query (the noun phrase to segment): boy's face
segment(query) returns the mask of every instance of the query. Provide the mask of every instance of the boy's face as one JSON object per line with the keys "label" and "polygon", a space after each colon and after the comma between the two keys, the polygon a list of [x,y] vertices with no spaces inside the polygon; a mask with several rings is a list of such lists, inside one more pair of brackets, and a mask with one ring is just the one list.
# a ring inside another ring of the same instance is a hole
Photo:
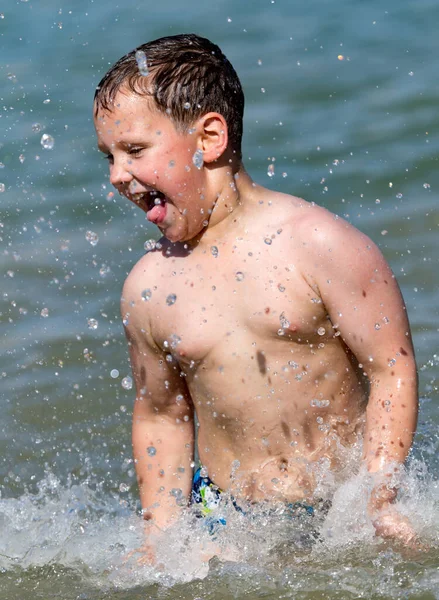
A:
{"label": "boy's face", "polygon": [[150,101],[127,91],[126,93],[118,92],[112,111],[99,110],[94,120],[100,150],[108,156],[111,182],[119,192],[145,211],[149,221],[155,223],[166,237],[173,242],[193,239],[205,226],[209,208],[203,193],[203,169],[199,170],[194,166],[192,159],[197,148],[197,133],[179,133],[170,119],[151,107]]}

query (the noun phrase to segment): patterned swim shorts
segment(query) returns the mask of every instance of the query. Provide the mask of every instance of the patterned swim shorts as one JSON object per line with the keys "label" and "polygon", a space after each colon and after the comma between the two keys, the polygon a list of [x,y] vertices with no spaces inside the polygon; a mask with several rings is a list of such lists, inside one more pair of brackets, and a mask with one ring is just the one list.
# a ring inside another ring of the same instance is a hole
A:
{"label": "patterned swim shorts", "polygon": [[[209,477],[202,467],[195,470],[193,481],[191,496],[191,503],[197,506],[199,512],[199,516],[207,518],[207,524],[210,530],[216,529],[219,524],[223,525],[227,524],[225,518],[221,516],[218,510],[223,492]],[[305,503],[299,502],[294,502],[286,504],[286,513],[291,517],[310,516],[314,516],[314,507]],[[243,509],[232,498],[232,503],[236,510],[243,513]]]}

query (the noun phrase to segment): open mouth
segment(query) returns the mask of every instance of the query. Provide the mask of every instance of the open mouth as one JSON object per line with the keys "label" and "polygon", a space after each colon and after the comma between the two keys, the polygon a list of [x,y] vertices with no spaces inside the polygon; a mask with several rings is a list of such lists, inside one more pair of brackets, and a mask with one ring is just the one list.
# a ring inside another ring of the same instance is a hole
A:
{"label": "open mouth", "polygon": [[158,224],[162,222],[166,215],[166,198],[164,194],[157,190],[151,189],[143,192],[133,193],[129,194],[129,198],[140,208],[145,212],[148,220],[153,223]]}
{"label": "open mouth", "polygon": [[147,209],[146,214],[149,221],[157,224],[161,223],[165,219],[167,209],[165,196],[161,193],[157,191],[152,191],[147,194]]}

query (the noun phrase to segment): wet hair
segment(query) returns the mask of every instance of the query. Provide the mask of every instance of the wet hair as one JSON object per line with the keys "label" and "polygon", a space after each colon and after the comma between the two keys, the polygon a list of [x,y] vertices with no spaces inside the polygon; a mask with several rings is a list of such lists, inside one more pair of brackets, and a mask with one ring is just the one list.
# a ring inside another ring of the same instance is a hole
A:
{"label": "wet hair", "polygon": [[242,126],[244,107],[244,96],[238,76],[233,67],[218,46],[206,39],[195,34],[183,34],[156,39],[140,46],[119,59],[104,76],[96,89],[95,96],[95,116],[101,109],[111,111],[118,92],[122,87],[133,93],[153,99],[154,105],[159,111],[168,115],[178,130],[186,132],[197,119],[208,112],[217,112],[225,118],[228,127],[229,145],[240,161],[241,157]]}

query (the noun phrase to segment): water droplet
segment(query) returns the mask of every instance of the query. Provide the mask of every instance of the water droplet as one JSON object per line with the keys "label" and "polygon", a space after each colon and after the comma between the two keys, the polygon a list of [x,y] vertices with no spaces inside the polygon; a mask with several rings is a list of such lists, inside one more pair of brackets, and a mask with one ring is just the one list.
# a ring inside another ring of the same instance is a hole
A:
{"label": "water droplet", "polygon": [[290,327],[290,323],[289,320],[285,317],[285,313],[283,312],[282,312],[279,317],[282,329],[286,329]]}
{"label": "water droplet", "polygon": [[49,150],[53,149],[55,142],[54,138],[51,135],[47,134],[43,134],[40,141],[41,145],[44,149]]}
{"label": "water droplet", "polygon": [[116,379],[119,375],[119,371],[116,369],[112,369],[110,372],[110,374],[111,378]]}
{"label": "water droplet", "polygon": [[327,407],[330,405],[330,401],[326,399],[318,400],[320,399],[312,399],[310,403],[312,407],[323,408]]}
{"label": "water droplet", "polygon": [[173,356],[171,354],[167,354],[166,356],[166,360],[169,364],[170,363],[173,361]]}
{"label": "water droplet", "polygon": [[88,230],[86,233],[85,237],[88,242],[93,246],[96,246],[99,240],[99,238],[97,234],[95,232]]}
{"label": "water droplet", "polygon": [[189,102],[185,102],[183,106],[186,110],[190,109],[190,104]]}
{"label": "water droplet", "polygon": [[272,243],[272,239],[270,237],[266,237],[264,240],[264,243],[268,245],[271,245]]}
{"label": "water droplet", "polygon": [[211,254],[216,258],[218,255],[219,251],[217,247],[216,246],[212,246],[211,249]]}
{"label": "water droplet", "polygon": [[148,456],[155,456],[157,452],[156,448],[154,446],[150,446],[146,449]]}
{"label": "water droplet", "polygon": [[375,330],[379,330],[381,329],[381,325],[379,323],[375,323]]}
{"label": "water droplet", "polygon": [[384,229],[384,230],[381,231],[381,235],[387,235],[388,231]]}
{"label": "water droplet", "polygon": [[243,281],[244,279],[244,274],[242,272],[238,271],[235,275],[235,279],[238,281]]}
{"label": "water droplet", "polygon": [[49,317],[49,309],[47,308],[43,308],[41,311],[40,315],[45,318]]}
{"label": "water droplet", "polygon": [[123,378],[121,382],[122,387],[127,390],[131,390],[133,386],[133,382],[131,377],[129,376],[127,376]]}
{"label": "water droplet", "polygon": [[145,52],[141,50],[137,50],[135,54],[135,57],[137,64],[139,72],[142,76],[148,76],[149,74],[147,63],[147,58]]}
{"label": "water droplet", "polygon": [[171,334],[170,338],[171,342],[170,345],[172,349],[178,348],[177,347],[180,342],[181,342],[181,338],[176,334]]}
{"label": "water droplet", "polygon": [[121,493],[125,493],[125,492],[129,491],[129,485],[125,483],[121,483],[119,486],[119,490]]}
{"label": "water droplet", "polygon": [[396,198],[401,199],[403,196],[403,194],[401,193],[397,193],[396,196]]}
{"label": "water droplet", "polygon": [[20,154],[18,158],[19,158],[20,163],[23,164],[25,160],[25,158],[24,154]]}
{"label": "water droplet", "polygon": [[6,188],[4,183],[0,183],[0,193],[4,192]]}
{"label": "water droplet", "polygon": [[388,317],[385,317],[381,320],[383,320],[383,323],[388,324],[390,321]]}
{"label": "water droplet", "polygon": [[275,173],[275,168],[274,164],[269,164],[268,167],[267,171],[267,175],[270,177],[273,177]]}
{"label": "water droplet", "polygon": [[319,327],[317,331],[318,335],[322,336],[325,335],[326,331],[324,327]]}
{"label": "water droplet", "polygon": [[169,161],[168,166],[171,168],[175,167],[175,163],[176,164],[174,160],[170,160],[172,161]]}
{"label": "water droplet", "polygon": [[392,358],[389,362],[388,365],[389,367],[393,367],[396,363],[396,360]]}
{"label": "water droplet", "polygon": [[288,366],[292,367],[293,369],[297,369],[299,367],[298,363],[297,363],[294,361],[290,360],[289,362],[288,360]]}
{"label": "water droplet", "polygon": [[197,149],[194,154],[192,158],[192,161],[195,167],[200,170],[203,167],[204,163],[203,151],[199,149]]}
{"label": "water droplet", "polygon": [[[144,246],[145,251],[148,252],[153,251],[156,247],[156,241],[152,239],[145,241]],[[160,201],[159,199],[159,203],[160,205]]]}
{"label": "water droplet", "polygon": [[88,328],[92,330],[96,330],[98,327],[98,322],[96,319],[92,318],[88,318],[87,320]]}
{"label": "water droplet", "polygon": [[423,186],[425,189],[430,189],[430,187],[431,187],[429,183],[424,183]]}
{"label": "water droplet", "polygon": [[177,297],[176,294],[169,294],[166,299],[166,304],[169,306],[173,305],[176,301]]}
{"label": "water droplet", "polygon": [[35,123],[33,123],[31,127],[33,131],[37,133],[41,131],[43,128],[41,124],[37,122]]}
{"label": "water droplet", "polygon": [[101,277],[105,277],[110,271],[110,267],[104,264],[100,267],[99,273]]}

